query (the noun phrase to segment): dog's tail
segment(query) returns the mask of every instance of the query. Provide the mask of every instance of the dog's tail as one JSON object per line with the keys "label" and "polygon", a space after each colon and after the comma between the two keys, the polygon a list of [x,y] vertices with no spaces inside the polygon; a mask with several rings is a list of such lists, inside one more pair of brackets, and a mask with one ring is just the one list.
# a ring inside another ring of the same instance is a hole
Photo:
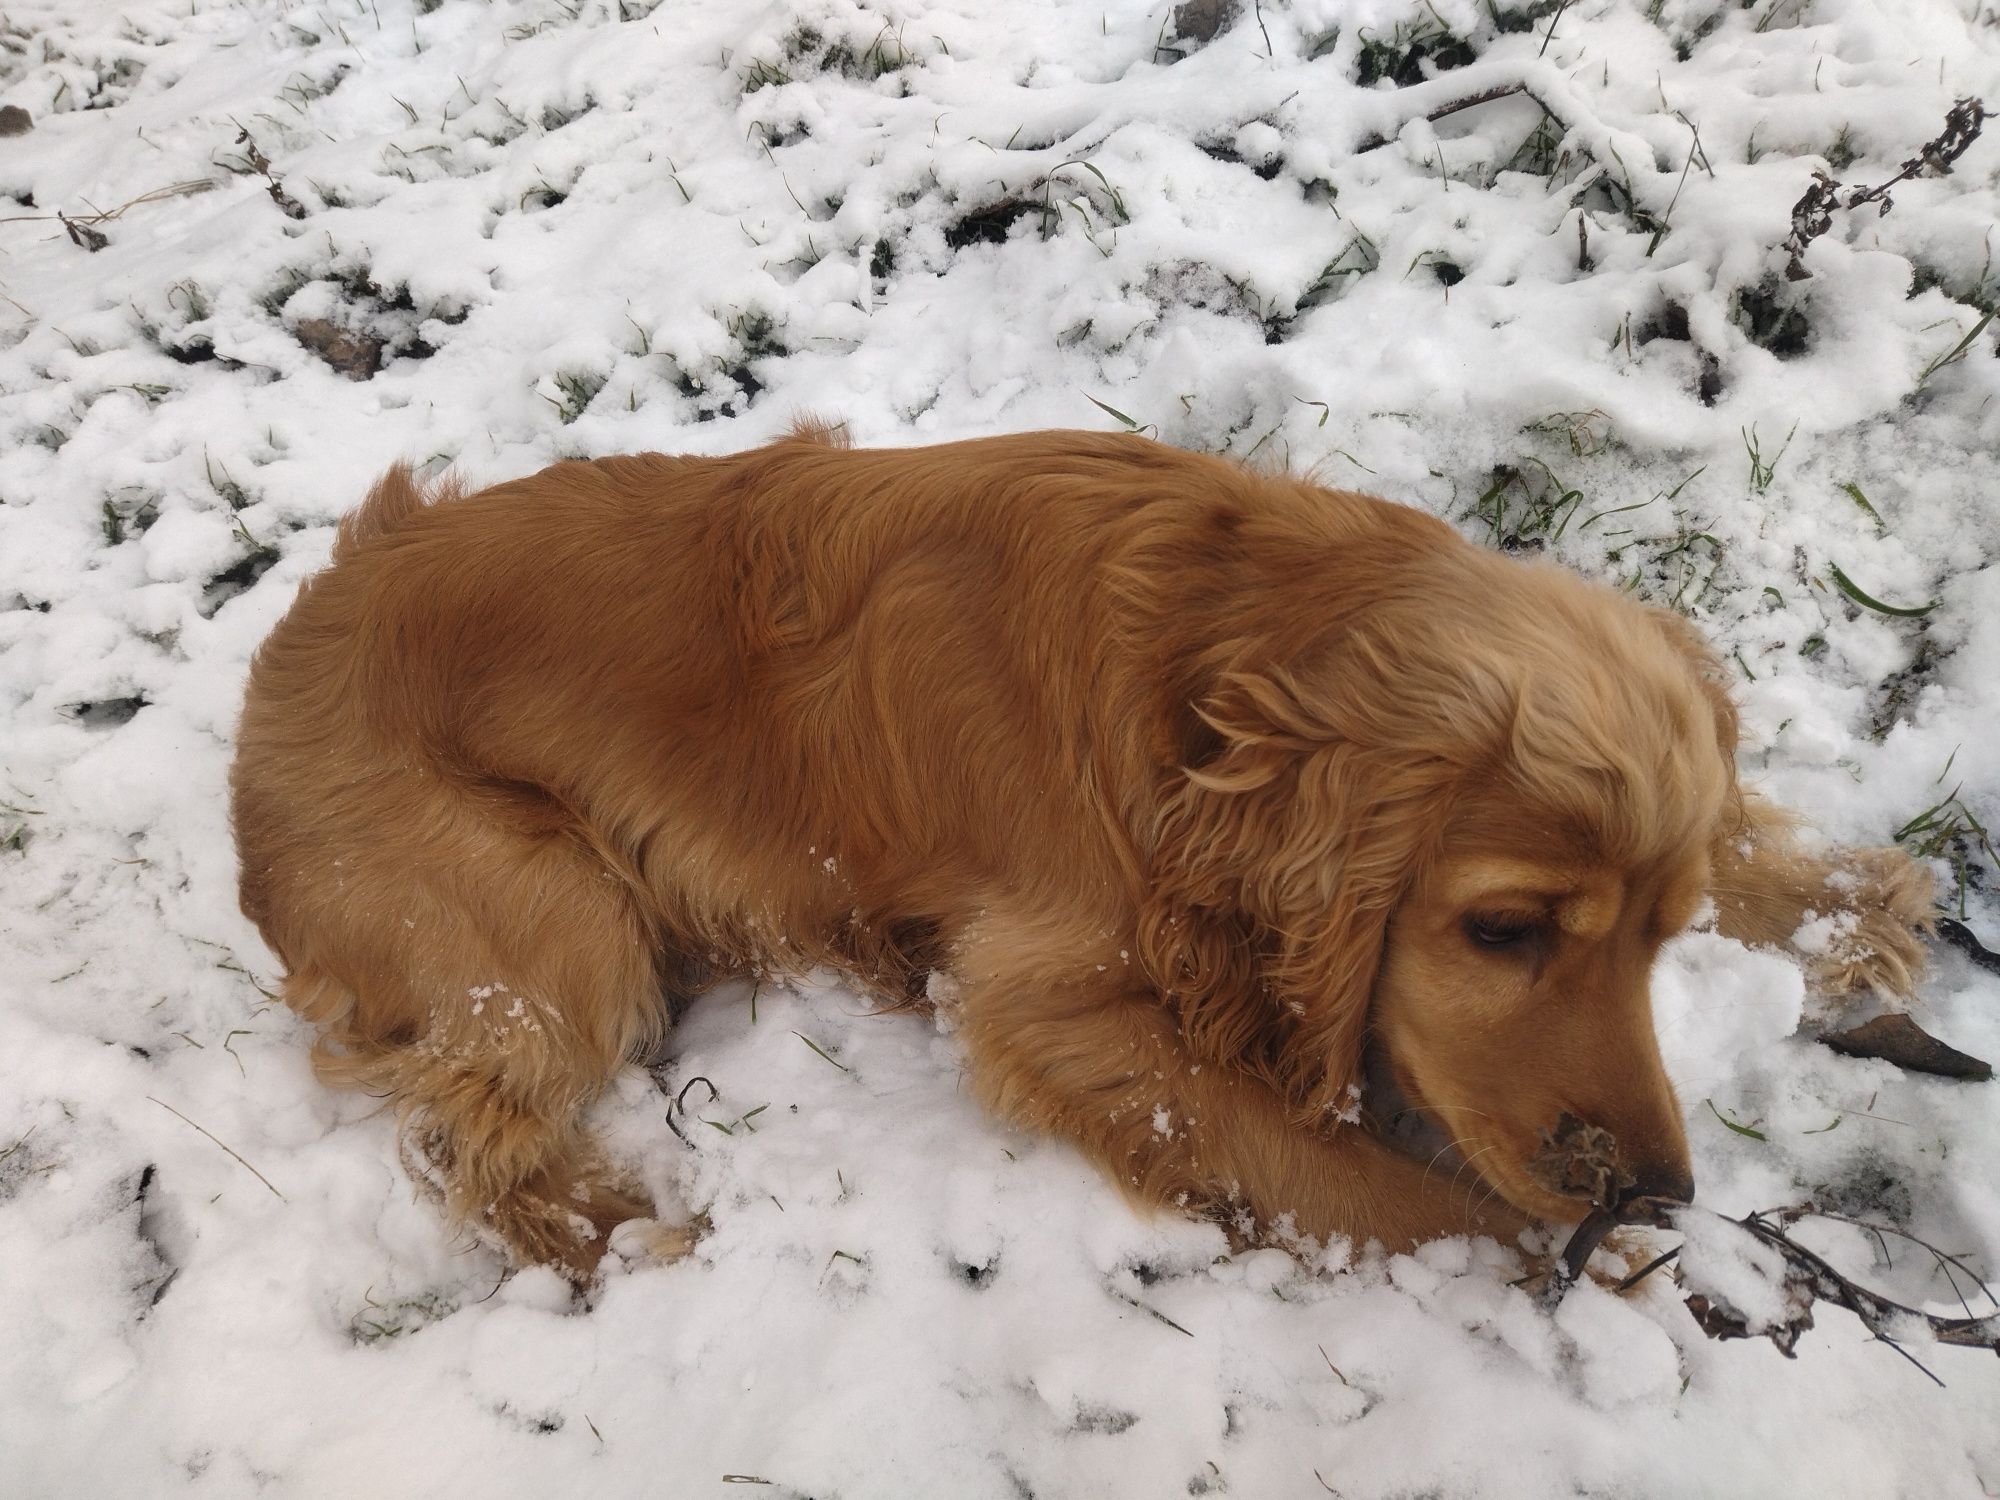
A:
{"label": "dog's tail", "polygon": [[372,540],[399,529],[411,516],[428,505],[459,497],[463,487],[450,475],[427,487],[418,483],[408,462],[393,467],[378,480],[362,503],[342,519],[332,554],[333,562],[344,561]]}

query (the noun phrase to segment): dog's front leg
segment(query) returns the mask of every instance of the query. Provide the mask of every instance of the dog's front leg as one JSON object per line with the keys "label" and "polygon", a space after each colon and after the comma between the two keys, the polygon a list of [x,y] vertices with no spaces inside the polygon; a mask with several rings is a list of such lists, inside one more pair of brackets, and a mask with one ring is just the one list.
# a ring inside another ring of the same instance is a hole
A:
{"label": "dog's front leg", "polygon": [[1335,1125],[1330,1131],[1299,1124],[1281,1093],[1246,1069],[1195,1061],[1183,1045],[1174,1020],[1116,950],[1102,963],[1037,962],[1033,948],[989,927],[966,944],[961,969],[963,1030],[977,1092],[1006,1119],[1073,1140],[1131,1195],[1147,1204],[1199,1212],[1248,1210],[1264,1234],[1288,1217],[1294,1232],[1322,1240],[1336,1234],[1401,1250],[1426,1239],[1471,1232],[1511,1241],[1527,1221],[1473,1174],[1401,1156],[1357,1125]]}
{"label": "dog's front leg", "polygon": [[1744,794],[1742,821],[1718,838],[1712,854],[1712,891],[1720,933],[1751,945],[1788,947],[1797,952],[1816,988],[1833,996],[1871,988],[1895,995],[1909,995],[1925,964],[1921,934],[1933,924],[1933,880],[1926,870],[1898,848],[1807,850],[1794,835],[1795,819],[1751,792]]}

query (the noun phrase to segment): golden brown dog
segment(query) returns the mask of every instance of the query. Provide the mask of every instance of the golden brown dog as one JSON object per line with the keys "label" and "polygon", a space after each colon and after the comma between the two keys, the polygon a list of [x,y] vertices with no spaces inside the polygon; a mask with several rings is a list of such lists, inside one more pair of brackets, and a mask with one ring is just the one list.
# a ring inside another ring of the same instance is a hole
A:
{"label": "golden brown dog", "polygon": [[[918,1003],[932,970],[953,978],[974,1085],[1004,1117],[1070,1138],[1139,1199],[1399,1244],[1584,1212],[1526,1171],[1542,1131],[1567,1110],[1616,1134],[1641,1196],[1687,1199],[1693,1189],[1681,1118],[1652,1033],[1647,974],[1658,950],[1712,896],[1725,934],[1781,945],[1810,911],[1853,913],[1844,944],[1814,960],[1826,985],[1909,986],[1929,881],[1894,850],[1812,856],[1734,776],[1735,721],[1714,661],[1688,625],[1555,568],[1485,553],[1418,511],[1122,436],[1051,432],[907,450],[847,451],[809,427],[765,449],[724,459],[643,456],[564,465],[474,494],[420,492],[400,469],[379,484],[254,661],[232,783],[244,906],[286,965],[285,999],[319,1027],[323,1076],[393,1098],[457,1214],[491,1228],[517,1256],[588,1276],[612,1226],[649,1208],[610,1178],[579,1117],[622,1064],[656,1045],[676,1001],[717,976],[838,966],[892,1004]],[[1435,1170],[1390,1148],[1359,1108],[1365,1048],[1459,1148],[1471,1172]]]}

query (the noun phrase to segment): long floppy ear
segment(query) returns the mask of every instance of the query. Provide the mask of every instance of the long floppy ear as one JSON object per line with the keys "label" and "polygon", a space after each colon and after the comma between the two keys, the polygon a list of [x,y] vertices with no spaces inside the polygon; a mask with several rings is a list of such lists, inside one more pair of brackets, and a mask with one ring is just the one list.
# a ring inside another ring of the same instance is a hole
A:
{"label": "long floppy ear", "polygon": [[1370,998],[1392,913],[1442,822],[1451,775],[1440,761],[1368,751],[1337,735],[1287,673],[1227,673],[1198,710],[1215,747],[1204,763],[1184,769],[1161,810],[1154,849],[1153,888],[1140,927],[1141,961],[1178,1010],[1187,1042],[1197,1057],[1250,1068],[1284,1090],[1307,1118],[1350,1113],[1358,1089]]}
{"label": "long floppy ear", "polygon": [[1690,621],[1668,609],[1659,608],[1651,611],[1655,623],[1672,648],[1686,662],[1714,716],[1718,748],[1733,762],[1738,747],[1740,728],[1738,712],[1729,691],[1731,677],[1711,644]]}
{"label": "long floppy ear", "polygon": [[1731,772],[1730,790],[1714,835],[1714,858],[1718,868],[1732,863],[1731,851],[1753,822],[1763,829],[1766,839],[1788,838],[1794,819],[1745,792],[1734,776],[1741,724],[1730,690],[1731,677],[1710,642],[1691,622],[1670,610],[1662,608],[1651,611],[1654,621],[1673,651],[1685,661],[1714,717],[1716,745]]}

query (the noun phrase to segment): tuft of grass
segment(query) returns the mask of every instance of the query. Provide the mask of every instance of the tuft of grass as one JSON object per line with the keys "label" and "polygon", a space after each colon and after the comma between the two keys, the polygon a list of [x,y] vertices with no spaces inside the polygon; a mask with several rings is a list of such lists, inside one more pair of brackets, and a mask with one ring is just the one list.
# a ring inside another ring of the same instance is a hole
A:
{"label": "tuft of grass", "polygon": [[764,88],[782,86],[793,82],[792,75],[776,63],[760,58],[752,61],[744,76],[743,91],[746,95]]}
{"label": "tuft of grass", "polygon": [[1701,144],[1698,127],[1683,114],[1676,110],[1677,115],[1691,130],[1691,140],[1686,159],[1672,195],[1655,228],[1644,253],[1648,259],[1652,256],[1671,227],[1671,217],[1684,188],[1687,176],[1698,159],[1710,176],[1714,174]]}
{"label": "tuft of grass", "polygon": [[1777,467],[1790,445],[1798,425],[1795,421],[1781,446],[1766,459],[1762,449],[1755,424],[1748,428],[1740,429],[1749,461],[1749,487],[1752,495],[1761,495],[1766,493],[1775,476]]}
{"label": "tuft of grass", "polygon": [[671,157],[663,157],[667,164],[668,170],[668,177],[682,197],[684,203],[692,204],[692,195],[679,177],[677,165]]}
{"label": "tuft of grass", "polygon": [[756,1128],[752,1122],[754,1118],[767,1110],[770,1106],[767,1102],[751,1109],[732,1122],[724,1122],[701,1117],[702,1123],[706,1124],[727,1136],[733,1136],[739,1128],[750,1134],[756,1134]]}
{"label": "tuft of grass", "polygon": [[732,313],[726,323],[727,332],[742,348],[746,358],[781,356],[789,352],[778,332],[777,324],[770,314],[760,309],[751,308]]}
{"label": "tuft of grass", "polygon": [[[1671,505],[1683,490],[1705,471],[1705,464],[1692,471],[1669,490],[1657,492],[1646,500],[1613,507],[1594,513],[1583,521],[1578,528],[1579,535],[1598,522],[1617,515],[1639,511],[1665,498]],[[1606,536],[1625,534],[1614,532]]]}
{"label": "tuft of grass", "polygon": [[917,61],[917,54],[903,41],[903,27],[885,22],[873,40],[858,51],[847,41],[837,41],[827,48],[820,60],[821,68],[861,81],[872,81],[907,67]]}
{"label": "tuft of grass", "polygon": [[252,502],[248,492],[231,477],[225,467],[211,459],[205,449],[204,454],[205,474],[211,487],[233,512],[241,511]]}
{"label": "tuft of grass", "polygon": [[608,376],[594,371],[567,370],[558,372],[551,378],[560,395],[560,400],[544,396],[556,410],[563,426],[577,421],[607,383]]}
{"label": "tuft of grass", "polygon": [[1955,786],[1950,794],[1915,815],[1895,831],[1891,838],[1919,859],[1943,859],[1952,865],[1955,877],[1955,908],[1960,919],[1966,915],[1968,889],[1984,886],[1986,879],[1976,860],[1983,853],[1986,868],[2000,872],[2000,854],[1996,852],[1990,833],[1960,798],[1961,786]]}
{"label": "tuft of grass", "polygon": [[1337,288],[1341,288],[1345,278],[1364,276],[1380,268],[1380,252],[1374,240],[1357,227],[1348,242],[1336,256],[1326,264],[1300,294],[1296,305],[1301,312],[1332,299]]}
{"label": "tuft of grass", "polygon": [[1586,497],[1581,490],[1565,483],[1541,458],[1527,457],[1518,465],[1496,466],[1493,481],[1466,514],[1486,522],[1489,543],[1500,550],[1515,551],[1558,543]]}
{"label": "tuft of grass", "polygon": [[[1066,208],[1076,215],[1085,237],[1103,258],[1109,258],[1116,246],[1116,229],[1130,223],[1131,216],[1120,189],[1093,163],[1079,158],[1059,163],[1034,184],[1043,190],[1039,207],[1043,240],[1051,238],[1062,221],[1062,211]],[[1058,201],[1055,196],[1057,184],[1071,185],[1062,175],[1080,168],[1096,179],[1099,191],[1093,195],[1085,184],[1075,193]]]}
{"label": "tuft of grass", "polygon": [[1540,177],[1553,179],[1569,165],[1572,157],[1561,148],[1567,131],[1551,116],[1543,113],[1530,133],[1502,165],[1498,171],[1516,171]]}
{"label": "tuft of grass", "polygon": [[212,304],[206,293],[197,282],[190,278],[176,283],[169,288],[166,299],[169,307],[182,312],[187,323],[199,322],[207,319],[212,313]]}
{"label": "tuft of grass", "polygon": [[1783,20],[1795,27],[1800,24],[1808,0],[1774,0],[1754,24],[1754,33],[1762,34]]}
{"label": "tuft of grass", "polygon": [[1972,344],[1994,320],[1995,311],[1987,311],[1963,337],[1948,351],[1934,358],[1919,375],[1916,384],[1919,389],[1937,372],[1965,358]]}
{"label": "tuft of grass", "polygon": [[[1675,582],[1674,590],[1664,601],[1678,609],[1692,610],[1703,603],[1716,584],[1724,562],[1724,545],[1720,538],[1678,512],[1676,529],[1663,548],[1650,559],[1661,574],[1662,584],[1670,578]],[[1704,560],[1709,568],[1700,588],[1689,598],[1689,591],[1697,577],[1701,577]]]}
{"label": "tuft of grass", "polygon": [[1566,440],[1573,456],[1581,458],[1592,457],[1608,448],[1614,441],[1611,420],[1602,410],[1593,408],[1585,411],[1556,412],[1526,425],[1525,431],[1560,435]]}
{"label": "tuft of grass", "polygon": [[1429,16],[1397,23],[1385,36],[1363,27],[1357,34],[1359,45],[1356,80],[1364,89],[1385,80],[1403,88],[1424,81],[1426,62],[1437,73],[1469,65],[1477,56],[1468,41],[1454,33],[1433,8],[1426,6]]}

